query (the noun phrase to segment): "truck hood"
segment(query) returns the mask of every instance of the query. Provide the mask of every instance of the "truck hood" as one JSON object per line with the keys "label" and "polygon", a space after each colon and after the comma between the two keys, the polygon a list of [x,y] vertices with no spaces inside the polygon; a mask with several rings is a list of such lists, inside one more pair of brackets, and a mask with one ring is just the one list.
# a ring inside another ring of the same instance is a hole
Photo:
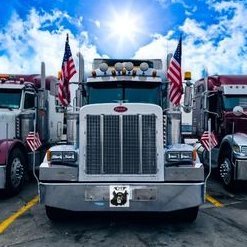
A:
{"label": "truck hood", "polygon": [[20,110],[11,110],[11,111],[7,109],[0,109],[0,140],[8,138],[9,139],[13,139],[15,136],[15,128],[16,120],[15,122],[16,116],[20,114]]}
{"label": "truck hood", "polygon": [[247,145],[247,134],[243,133],[236,133],[233,135],[233,139],[234,143],[235,143],[241,146],[243,145]]}

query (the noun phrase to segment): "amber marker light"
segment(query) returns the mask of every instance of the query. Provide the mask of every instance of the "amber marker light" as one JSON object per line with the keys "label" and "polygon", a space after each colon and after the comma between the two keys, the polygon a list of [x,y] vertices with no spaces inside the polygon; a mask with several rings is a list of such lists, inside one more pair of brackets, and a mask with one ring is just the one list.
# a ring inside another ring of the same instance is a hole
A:
{"label": "amber marker light", "polygon": [[184,80],[191,80],[191,73],[192,72],[188,71],[184,73]]}
{"label": "amber marker light", "polygon": [[197,157],[197,151],[198,150],[194,149],[193,148],[192,155],[193,164],[195,164]]}
{"label": "amber marker light", "polygon": [[158,71],[154,70],[152,72],[152,77],[156,77],[157,76],[157,72]]}
{"label": "amber marker light", "polygon": [[96,71],[94,70],[91,72],[92,76],[92,77],[96,77]]}
{"label": "amber marker light", "polygon": [[51,151],[49,150],[47,150],[46,155],[48,163],[49,162],[51,161]]}
{"label": "amber marker light", "polygon": [[126,75],[126,69],[124,67],[122,70],[122,75]]}
{"label": "amber marker light", "polygon": [[58,79],[59,81],[62,77],[62,72],[60,71],[58,71]]}
{"label": "amber marker light", "polygon": [[136,76],[137,72],[134,68],[132,71],[132,75],[135,76]]}
{"label": "amber marker light", "polygon": [[113,77],[114,76],[115,78],[116,74],[116,70],[114,68],[111,72]]}

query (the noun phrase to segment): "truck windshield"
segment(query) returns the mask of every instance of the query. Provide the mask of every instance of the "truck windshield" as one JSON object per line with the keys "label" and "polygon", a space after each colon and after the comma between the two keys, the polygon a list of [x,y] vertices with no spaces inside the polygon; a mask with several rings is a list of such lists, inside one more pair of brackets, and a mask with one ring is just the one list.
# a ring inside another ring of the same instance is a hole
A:
{"label": "truck windshield", "polygon": [[22,91],[18,89],[0,89],[0,108],[6,108],[15,109],[19,109],[20,107],[21,95]]}
{"label": "truck windshield", "polygon": [[231,110],[236,106],[241,106],[244,108],[242,109],[247,109],[247,96],[245,95],[225,95],[223,96],[224,108],[226,110]]}
{"label": "truck windshield", "polygon": [[103,84],[96,84],[98,85],[93,84],[88,87],[89,93],[89,99],[88,97],[89,104],[100,103],[125,102],[126,103],[150,103],[160,105],[161,101],[160,92],[160,85],[146,83],[148,84],[142,85],[144,84],[138,85],[140,84],[134,86],[129,83],[123,83],[107,84],[109,85]]}

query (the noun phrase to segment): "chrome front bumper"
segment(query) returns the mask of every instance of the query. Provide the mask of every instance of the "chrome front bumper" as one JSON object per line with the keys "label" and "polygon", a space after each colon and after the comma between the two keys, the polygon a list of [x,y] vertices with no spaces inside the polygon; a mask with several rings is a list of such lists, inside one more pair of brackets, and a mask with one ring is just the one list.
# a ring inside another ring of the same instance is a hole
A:
{"label": "chrome front bumper", "polygon": [[[204,203],[204,182],[192,183],[116,183],[114,184],[104,183],[46,183],[40,182],[40,202],[47,206],[74,211],[128,211],[139,212],[143,211],[150,212],[167,212],[199,206]],[[118,198],[121,197],[125,197],[124,200]]]}
{"label": "chrome front bumper", "polygon": [[0,166],[0,189],[4,189],[5,188],[6,180],[6,166]]}

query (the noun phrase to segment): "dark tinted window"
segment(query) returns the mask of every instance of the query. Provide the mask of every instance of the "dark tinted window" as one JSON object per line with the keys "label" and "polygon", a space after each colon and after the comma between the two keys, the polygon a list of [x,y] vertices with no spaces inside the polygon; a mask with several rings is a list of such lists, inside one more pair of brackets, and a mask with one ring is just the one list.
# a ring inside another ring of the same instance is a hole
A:
{"label": "dark tinted window", "polygon": [[36,107],[35,106],[35,95],[33,94],[27,93],[25,94],[24,109],[28,109]]}
{"label": "dark tinted window", "polygon": [[0,89],[0,108],[6,108],[15,109],[19,109],[20,107],[21,95],[22,91],[19,89]]}

